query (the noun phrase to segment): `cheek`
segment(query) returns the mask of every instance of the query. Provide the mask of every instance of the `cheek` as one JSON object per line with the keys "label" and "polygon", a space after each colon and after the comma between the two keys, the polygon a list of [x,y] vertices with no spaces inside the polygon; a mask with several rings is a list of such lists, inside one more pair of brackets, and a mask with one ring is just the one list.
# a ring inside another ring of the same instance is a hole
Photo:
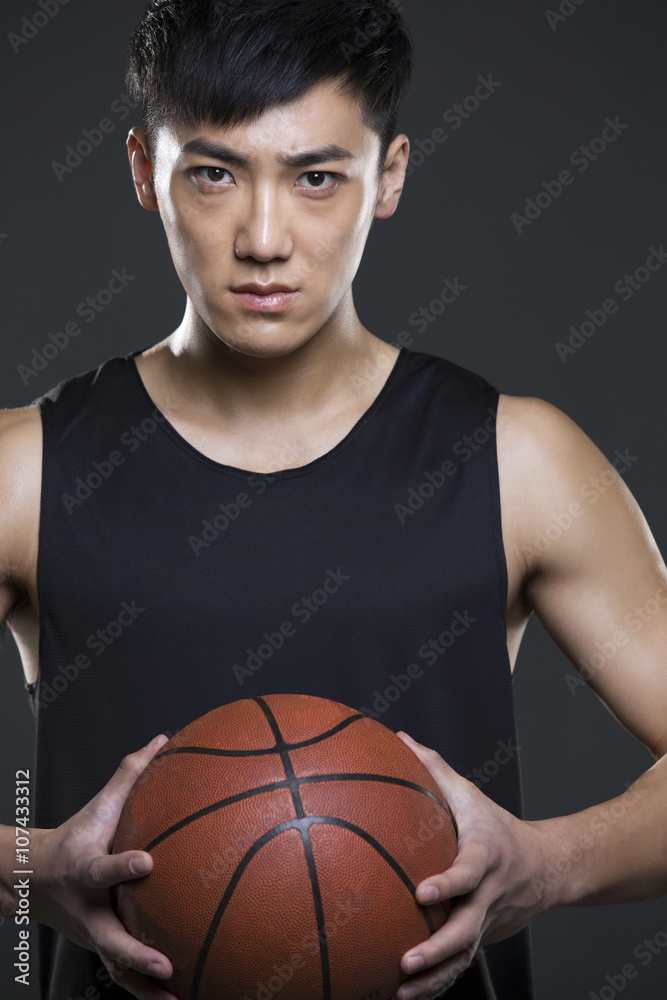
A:
{"label": "cheek", "polygon": [[318,226],[307,233],[307,241],[301,254],[298,253],[298,236],[297,240],[297,254],[303,262],[299,270],[303,279],[313,287],[317,285],[330,288],[332,296],[336,297],[341,287],[349,285],[358,268],[367,238],[367,226],[361,213],[349,215],[337,224],[332,219],[327,226]]}
{"label": "cheek", "polygon": [[158,195],[160,211],[167,238],[174,258],[183,264],[194,263],[206,267],[208,262],[220,253],[224,244],[223,229],[221,225],[216,224],[215,213],[211,211],[211,205],[203,205],[201,197],[182,197],[183,193],[173,189],[175,185]]}
{"label": "cheek", "polygon": [[355,274],[364,251],[372,221],[374,201],[371,195],[367,192],[365,197],[355,200],[344,232],[341,236],[341,244],[345,243],[345,252],[349,260],[349,265]]}
{"label": "cheek", "polygon": [[174,261],[180,265],[181,271],[185,269],[191,273],[192,277],[207,283],[209,275],[220,276],[221,261],[225,260],[227,243],[220,227],[217,227],[209,212],[205,218],[192,209],[173,214],[165,228]]}

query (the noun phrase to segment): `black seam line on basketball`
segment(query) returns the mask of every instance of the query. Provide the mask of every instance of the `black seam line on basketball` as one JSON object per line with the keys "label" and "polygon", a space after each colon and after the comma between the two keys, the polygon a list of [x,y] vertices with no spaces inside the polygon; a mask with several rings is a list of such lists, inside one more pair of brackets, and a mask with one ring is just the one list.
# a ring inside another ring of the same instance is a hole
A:
{"label": "black seam line on basketball", "polygon": [[427,924],[431,936],[436,932],[428,908],[418,903],[415,897],[415,886],[407,874],[392,855],[370,834],[362,828],[351,822],[338,817],[317,816],[305,818],[315,823],[327,823],[333,825],[341,826],[354,832],[372,846],[393,869],[410,891]]}
{"label": "black seam line on basketball", "polygon": [[270,707],[261,696],[254,699],[262,710],[270,726],[276,742],[276,748],[280,753],[281,760],[289,786],[296,814],[299,818],[306,815],[296,779],[295,772],[278,723],[276,718]]}
{"label": "black seam line on basketball", "polygon": [[[320,953],[323,993],[323,1000],[331,1000],[331,981],[328,948],[321,895],[308,827],[300,827],[301,834],[309,875],[317,923]],[[296,814],[299,819],[305,818],[306,814],[291,759],[277,720],[271,708],[261,696],[254,699],[263,711],[272,730],[289,785]]]}
{"label": "black seam line on basketball", "polygon": [[[287,779],[252,788],[215,802],[185,817],[163,831],[141,850],[150,851],[160,842],[190,823],[223,807],[253,796],[266,793],[280,789],[290,787]],[[417,784],[404,779],[388,776],[360,772],[358,773],[338,773],[322,775],[314,775],[299,777],[295,779],[299,784],[306,784],[340,780],[352,780],[385,782],[411,788],[416,791],[429,797],[444,809],[452,822],[453,821],[449,807],[429,790]]]}
{"label": "black seam line on basketball", "polygon": [[[215,748],[192,746],[171,748],[155,755],[153,760],[157,760],[162,757],[176,753],[189,752],[197,752],[225,756],[256,756],[276,753],[280,748],[276,746],[266,748],[243,750],[227,750]],[[348,717],[331,729],[309,739],[295,743],[284,743],[284,749],[293,750],[320,742],[330,737],[353,722],[366,717],[360,713]]]}
{"label": "black seam line on basketball", "polygon": [[331,1000],[331,977],[328,944],[322,899],[309,830],[308,826],[300,830],[310,878],[318,930],[318,939],[320,947],[320,954],[322,981],[323,1000]]}
{"label": "black seam line on basketball", "polygon": [[[265,844],[282,833],[292,829],[298,829],[303,839],[303,832],[315,824],[337,825],[350,830],[365,839],[388,863],[408,888],[414,898],[415,886],[398,863],[374,837],[353,823],[336,817],[322,816],[306,816],[286,821],[267,831],[255,841],[240,860],[232,875],[210,923],[205,939],[199,954],[191,987],[190,1000],[197,1000],[199,987],[206,959],[224,912],[243,873],[254,856]],[[420,904],[414,899],[424,917],[431,935],[436,932],[427,907]]]}
{"label": "black seam line on basketball", "polygon": [[252,859],[265,844],[287,830],[296,829],[300,831],[303,840],[302,828],[304,821],[309,822],[311,817],[303,817],[286,821],[267,831],[255,841],[240,860],[229,881],[212,919],[199,954],[191,986],[190,1000],[197,1000],[200,982],[206,960],[222,917],[235,888],[248,865]]}

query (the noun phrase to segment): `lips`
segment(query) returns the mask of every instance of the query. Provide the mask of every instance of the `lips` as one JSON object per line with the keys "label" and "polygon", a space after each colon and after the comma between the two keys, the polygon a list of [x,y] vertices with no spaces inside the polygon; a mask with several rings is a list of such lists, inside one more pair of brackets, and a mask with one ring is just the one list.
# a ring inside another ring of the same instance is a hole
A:
{"label": "lips", "polygon": [[285,313],[294,305],[298,298],[300,293],[298,289],[292,289],[288,286],[277,284],[262,285],[255,283],[248,283],[229,290],[231,295],[238,305],[253,312],[262,313]]}
{"label": "lips", "polygon": [[290,293],[297,291],[289,286],[277,284],[262,285],[254,283],[248,283],[232,289],[234,293],[249,293],[255,295],[268,295],[281,292]]}

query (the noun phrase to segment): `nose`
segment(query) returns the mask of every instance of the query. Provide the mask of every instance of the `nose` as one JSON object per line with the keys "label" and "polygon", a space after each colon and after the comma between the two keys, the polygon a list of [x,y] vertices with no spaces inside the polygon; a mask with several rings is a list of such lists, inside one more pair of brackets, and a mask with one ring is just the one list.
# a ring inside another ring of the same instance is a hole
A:
{"label": "nose", "polygon": [[269,262],[277,258],[285,260],[291,256],[293,249],[293,241],[290,227],[287,223],[286,207],[282,204],[278,193],[273,186],[268,183],[248,193],[248,202],[243,212],[242,221],[237,228],[235,245],[236,256],[240,259],[253,259],[260,262]]}

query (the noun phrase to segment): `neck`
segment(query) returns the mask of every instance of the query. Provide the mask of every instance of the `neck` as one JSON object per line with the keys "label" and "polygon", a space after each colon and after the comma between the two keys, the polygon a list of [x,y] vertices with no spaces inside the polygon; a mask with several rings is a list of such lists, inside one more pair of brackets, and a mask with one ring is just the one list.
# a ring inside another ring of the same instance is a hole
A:
{"label": "neck", "polygon": [[182,323],[173,334],[151,351],[161,354],[161,369],[178,395],[187,396],[201,413],[231,421],[266,421],[274,418],[285,423],[305,419],[311,414],[338,409],[368,394],[374,396],[385,379],[396,351],[364,328],[357,315],[350,292],[329,319],[314,335],[290,350],[288,340],[281,340],[281,352],[244,353],[242,343],[238,349],[222,341],[199,316],[189,299]]}

